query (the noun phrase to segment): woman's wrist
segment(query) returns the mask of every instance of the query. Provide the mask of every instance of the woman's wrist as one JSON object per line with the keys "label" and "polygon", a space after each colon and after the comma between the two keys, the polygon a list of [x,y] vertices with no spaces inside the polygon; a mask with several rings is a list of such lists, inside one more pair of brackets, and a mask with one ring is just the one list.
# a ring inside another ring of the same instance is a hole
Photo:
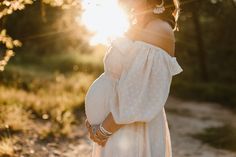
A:
{"label": "woman's wrist", "polygon": [[113,134],[113,132],[109,131],[103,127],[102,123],[103,124],[102,122],[99,126],[99,130],[100,129],[103,134],[104,132],[104,134],[109,136]]}
{"label": "woman's wrist", "polygon": [[125,125],[126,124],[119,124],[115,123],[113,116],[111,113],[112,112],[110,112],[103,122],[101,123],[103,124],[101,124],[103,128],[109,132],[113,133],[120,129],[121,127]]}
{"label": "woman's wrist", "polygon": [[106,142],[109,137],[109,136],[104,135],[101,130],[100,131],[99,125],[92,126],[94,127],[93,135],[95,143],[96,142],[99,144],[101,144],[105,142]]}

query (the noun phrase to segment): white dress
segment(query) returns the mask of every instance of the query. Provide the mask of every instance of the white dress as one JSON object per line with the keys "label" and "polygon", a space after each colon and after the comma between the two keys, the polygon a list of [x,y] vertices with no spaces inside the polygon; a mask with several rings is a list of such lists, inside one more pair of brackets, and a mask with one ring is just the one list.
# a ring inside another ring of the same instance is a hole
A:
{"label": "white dress", "polygon": [[100,124],[107,116],[111,112],[117,124],[127,124],[114,133],[108,140],[104,148],[93,141],[93,146],[92,157],[172,157],[171,141],[164,106],[168,97],[171,83],[173,76],[183,71],[181,67],[178,63],[175,57],[170,56],[166,51],[158,47],[143,41],[134,41],[126,37],[119,37],[111,42],[103,59],[104,67],[104,71],[92,84],[89,88],[85,98],[85,110],[88,121],[92,124]]}

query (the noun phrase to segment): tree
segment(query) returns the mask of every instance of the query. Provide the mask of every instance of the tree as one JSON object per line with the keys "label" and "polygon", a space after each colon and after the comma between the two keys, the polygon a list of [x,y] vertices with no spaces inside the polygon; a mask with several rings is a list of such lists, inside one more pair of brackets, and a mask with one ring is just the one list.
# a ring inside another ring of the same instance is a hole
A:
{"label": "tree", "polygon": [[[4,22],[7,15],[9,15],[18,10],[22,10],[25,9],[26,6],[34,3],[36,1],[30,0],[4,0],[0,2],[0,9],[1,7],[0,16],[0,25],[1,23],[0,30],[0,42],[5,46],[1,49],[3,49],[3,52],[0,52],[0,53],[4,53],[0,57],[2,56],[2,59],[0,58],[0,71],[2,71],[5,69],[4,68],[9,60],[14,54],[13,48],[22,46],[22,44],[19,40],[15,40],[10,37],[7,33],[6,29],[4,27]],[[75,0],[64,0],[60,1],[54,0],[40,0],[41,4],[41,15],[43,20],[45,21],[46,19],[44,18],[45,14],[44,5],[45,4],[55,7],[60,7],[63,9],[69,9],[73,7],[81,7],[79,1]]]}

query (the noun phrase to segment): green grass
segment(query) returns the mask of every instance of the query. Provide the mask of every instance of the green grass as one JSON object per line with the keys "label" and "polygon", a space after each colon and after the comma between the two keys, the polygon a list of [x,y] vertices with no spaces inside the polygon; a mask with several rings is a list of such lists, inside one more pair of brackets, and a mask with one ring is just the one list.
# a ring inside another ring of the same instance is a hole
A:
{"label": "green grass", "polygon": [[199,139],[204,143],[206,143],[216,148],[220,149],[224,149],[236,152],[236,128],[228,124],[225,125],[220,127],[213,127],[207,128],[201,133],[194,134],[191,136],[197,139]]}
{"label": "green grass", "polygon": [[224,105],[224,106],[234,110],[236,113],[236,84],[231,84],[216,82],[190,82],[178,79],[174,79],[171,88],[171,94],[178,97],[185,99],[200,101],[204,101],[220,103]]}
{"label": "green grass", "polygon": [[18,54],[9,62],[4,72],[0,73],[0,137],[5,136],[7,130],[11,129],[9,132],[12,136],[15,133],[27,133],[33,130],[39,135],[39,140],[46,141],[49,139],[62,136],[69,137],[71,134],[73,126],[77,125],[81,123],[80,119],[84,108],[84,98],[88,88],[98,75],[100,75],[103,71],[102,59],[104,51],[102,53],[82,54],[74,52],[41,55],[32,53],[26,54]]}

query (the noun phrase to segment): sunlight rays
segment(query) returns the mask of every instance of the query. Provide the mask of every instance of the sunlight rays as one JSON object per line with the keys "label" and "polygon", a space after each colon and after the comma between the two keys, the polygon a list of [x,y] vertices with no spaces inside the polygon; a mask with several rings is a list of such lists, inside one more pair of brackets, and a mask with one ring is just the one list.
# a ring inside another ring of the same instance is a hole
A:
{"label": "sunlight rays", "polygon": [[100,43],[103,44],[107,44],[109,40],[115,37],[122,36],[124,33],[129,27],[128,17],[127,16],[120,6],[117,0],[83,0],[82,3],[83,11],[81,19],[82,24],[84,24],[88,30],[94,33],[94,35],[90,41],[90,45],[95,45]]}

